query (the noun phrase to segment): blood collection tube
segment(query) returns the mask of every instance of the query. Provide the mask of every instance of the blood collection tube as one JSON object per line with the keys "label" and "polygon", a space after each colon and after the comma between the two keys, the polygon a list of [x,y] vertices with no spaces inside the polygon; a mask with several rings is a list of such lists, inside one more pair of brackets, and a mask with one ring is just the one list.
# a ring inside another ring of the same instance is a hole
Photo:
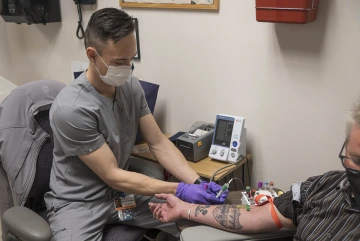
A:
{"label": "blood collection tube", "polygon": [[248,196],[249,198],[251,195],[251,187],[250,186],[246,186],[246,193]]}
{"label": "blood collection tube", "polygon": [[269,183],[266,181],[264,181],[263,185],[263,189],[266,190],[270,189],[269,188]]}
{"label": "blood collection tube", "polygon": [[274,190],[274,182],[270,182],[269,185],[269,191],[272,193]]}
{"label": "blood collection tube", "polygon": [[251,189],[251,196],[254,197],[256,192],[256,189]]}

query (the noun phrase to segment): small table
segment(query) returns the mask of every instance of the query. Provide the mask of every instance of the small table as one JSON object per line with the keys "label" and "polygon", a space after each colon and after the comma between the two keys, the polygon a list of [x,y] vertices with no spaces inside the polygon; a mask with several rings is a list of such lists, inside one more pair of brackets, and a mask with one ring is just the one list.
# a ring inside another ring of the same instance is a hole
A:
{"label": "small table", "polygon": [[[188,161],[188,163],[192,169],[198,173],[202,177],[210,179],[215,171],[225,166],[229,165],[229,163],[218,161],[213,159],[209,157],[206,157],[198,162],[194,162]],[[252,155],[247,153],[247,156],[232,166],[230,166],[218,172],[214,177],[213,181],[217,181],[220,180],[234,171],[242,165],[242,180],[244,184],[244,165],[247,161],[251,159]],[[132,153],[132,156],[146,160],[151,162],[158,163],[158,162],[153,155],[149,150],[146,144],[140,144],[135,146],[141,150],[147,150],[146,152],[138,153]]]}

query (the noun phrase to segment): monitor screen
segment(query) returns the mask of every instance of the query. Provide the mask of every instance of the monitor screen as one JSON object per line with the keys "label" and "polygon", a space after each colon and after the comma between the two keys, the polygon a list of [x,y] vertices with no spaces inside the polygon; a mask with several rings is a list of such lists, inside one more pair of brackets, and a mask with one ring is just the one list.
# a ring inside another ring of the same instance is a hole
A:
{"label": "monitor screen", "polygon": [[231,137],[234,123],[235,122],[231,121],[219,119],[217,122],[216,131],[214,140],[214,144],[224,146],[230,146]]}

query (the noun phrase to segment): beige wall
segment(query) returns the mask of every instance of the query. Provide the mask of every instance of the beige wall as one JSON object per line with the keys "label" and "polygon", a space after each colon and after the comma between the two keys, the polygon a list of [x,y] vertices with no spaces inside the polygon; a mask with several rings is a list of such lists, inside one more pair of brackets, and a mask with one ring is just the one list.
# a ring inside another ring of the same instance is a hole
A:
{"label": "beige wall", "polygon": [[11,65],[11,57],[9,49],[8,36],[7,34],[5,22],[1,19],[0,20],[0,76],[1,76],[7,79],[11,79],[12,75]]}
{"label": "beige wall", "polygon": [[[170,133],[187,129],[197,120],[213,122],[217,113],[224,113],[245,116],[248,130],[248,149],[254,155],[253,170],[253,184],[260,179],[273,180],[278,187],[287,189],[291,183],[329,170],[342,168],[337,156],[344,139],[344,121],[352,102],[359,96],[360,88],[359,74],[360,64],[360,22],[359,18],[360,0],[321,0],[318,22],[307,25],[288,25],[259,23],[255,21],[254,1],[222,0],[220,12],[153,10],[128,10],[130,14],[139,19],[142,61],[135,63],[135,75],[144,79],[162,85],[155,115],[164,131]],[[12,80],[18,84],[37,79],[48,78],[70,83],[70,60],[86,61],[82,42],[75,37],[77,14],[73,1],[61,1],[63,22],[58,24],[30,26],[10,24],[6,26],[14,70]],[[117,0],[100,0],[96,8],[118,7]],[[84,11],[84,21],[88,20],[92,10],[88,6]]]}

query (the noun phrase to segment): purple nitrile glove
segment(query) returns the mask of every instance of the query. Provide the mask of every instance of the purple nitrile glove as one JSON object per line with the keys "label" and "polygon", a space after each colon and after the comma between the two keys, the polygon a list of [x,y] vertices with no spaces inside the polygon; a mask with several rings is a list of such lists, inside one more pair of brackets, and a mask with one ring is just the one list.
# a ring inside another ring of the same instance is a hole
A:
{"label": "purple nitrile glove", "polygon": [[[217,198],[216,197],[216,193],[214,193],[214,189],[218,188],[211,183],[209,185],[208,183],[204,181],[200,183],[202,184],[186,184],[182,182],[178,185],[175,196],[186,202],[198,204],[223,204],[227,195],[226,194],[223,198],[224,193],[219,199]],[[208,185],[208,189],[205,188],[206,184]]]}
{"label": "purple nitrile glove", "polygon": [[[207,187],[207,192],[214,193],[215,195],[216,196],[218,192],[222,189],[222,186],[221,186],[214,182],[211,182],[207,184],[208,188]],[[223,193],[222,193],[220,197],[218,198],[221,202],[222,205],[225,201],[229,193],[229,190],[227,190]]]}

